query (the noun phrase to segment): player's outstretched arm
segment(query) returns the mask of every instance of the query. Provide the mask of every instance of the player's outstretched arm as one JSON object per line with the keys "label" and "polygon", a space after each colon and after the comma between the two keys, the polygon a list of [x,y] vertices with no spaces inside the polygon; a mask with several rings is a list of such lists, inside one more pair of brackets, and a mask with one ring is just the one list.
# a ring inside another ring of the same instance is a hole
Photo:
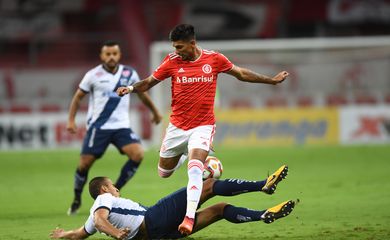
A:
{"label": "player's outstretched arm", "polygon": [[148,90],[160,82],[151,76],[149,76],[149,77],[142,80],[131,86],[125,87],[119,87],[116,92],[119,96],[123,96],[132,92],[144,92]]}
{"label": "player's outstretched arm", "polygon": [[234,67],[229,71],[225,73],[227,73],[234,76],[235,77],[239,80],[242,81],[254,83],[260,83],[271,84],[275,85],[280,83],[284,81],[287,77],[289,73],[285,71],[280,72],[272,78],[252,71],[248,69],[236,66],[232,66]]}
{"label": "player's outstretched arm", "polygon": [[89,235],[85,232],[84,227],[80,227],[80,228],[72,230],[66,231],[63,229],[57,228],[53,230],[50,234],[50,238],[55,239],[84,239],[88,237]]}
{"label": "player's outstretched arm", "polygon": [[105,208],[101,208],[97,210],[96,210],[94,214],[94,221],[96,229],[116,239],[125,239],[127,238],[129,233],[129,229],[119,229],[112,225],[108,220],[109,210]]}

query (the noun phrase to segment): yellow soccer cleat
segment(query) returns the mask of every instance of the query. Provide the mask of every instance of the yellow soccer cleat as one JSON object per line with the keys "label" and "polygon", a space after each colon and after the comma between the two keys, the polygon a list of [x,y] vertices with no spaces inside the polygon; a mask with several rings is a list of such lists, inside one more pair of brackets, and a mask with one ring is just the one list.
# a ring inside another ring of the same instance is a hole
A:
{"label": "yellow soccer cleat", "polygon": [[286,201],[268,209],[266,211],[261,217],[261,218],[264,222],[268,224],[273,222],[278,219],[281,218],[288,216],[292,211],[294,209],[295,203],[293,200],[288,200],[290,201]]}
{"label": "yellow soccer cleat", "polygon": [[277,184],[283,179],[287,176],[288,172],[288,166],[286,165],[284,165],[280,167],[280,168],[267,178],[266,183],[262,189],[262,191],[268,194],[272,194],[275,192]]}

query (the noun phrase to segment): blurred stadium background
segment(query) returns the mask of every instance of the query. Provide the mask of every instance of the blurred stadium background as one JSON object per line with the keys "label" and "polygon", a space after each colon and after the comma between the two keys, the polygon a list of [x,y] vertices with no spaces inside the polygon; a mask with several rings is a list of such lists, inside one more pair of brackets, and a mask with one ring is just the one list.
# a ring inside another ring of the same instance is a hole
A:
{"label": "blurred stadium background", "polygon": [[[195,24],[201,46],[223,52],[235,63],[269,75],[285,69],[291,73],[288,81],[277,87],[245,84],[235,81],[222,74],[219,83],[218,109],[227,113],[220,115],[217,143],[235,142],[236,138],[247,144],[268,143],[301,144],[311,143],[305,139],[312,137],[314,143],[389,143],[390,66],[390,27],[390,5],[388,1],[373,1],[323,0],[319,1],[297,0],[292,1],[284,0],[272,1],[258,0],[236,1],[185,1],[87,0],[79,1],[43,0],[21,1],[1,0],[0,5],[1,18],[0,45],[0,129],[1,149],[15,149],[71,147],[80,145],[83,133],[71,137],[65,130],[66,112],[71,98],[85,72],[99,63],[98,55],[100,44],[108,38],[120,41],[123,51],[123,63],[134,66],[142,77],[146,77],[159,64],[166,53],[172,51],[167,36],[170,29],[181,21]],[[149,143],[158,145],[163,127],[154,130],[150,125],[146,109],[134,97],[132,123],[137,132]],[[169,84],[165,83],[152,90],[152,95],[162,111],[169,111]],[[269,109],[295,109],[290,112],[282,110],[281,114],[274,118]],[[82,124],[87,106],[85,102],[79,115]],[[237,109],[244,112],[243,118],[232,117]],[[300,141],[291,140],[301,134]],[[246,115],[247,110],[256,111]]]}
{"label": "blurred stadium background", "polygon": [[[196,28],[199,45],[205,48],[221,51],[235,63],[270,76],[281,70],[290,71],[290,78],[279,86],[254,85],[238,82],[223,74],[219,77],[217,103],[217,134],[215,138],[217,153],[222,155],[227,177],[237,177],[234,173],[252,168],[251,164],[239,165],[234,161],[242,157],[230,150],[235,149],[246,158],[290,158],[290,164],[303,168],[298,173],[305,175],[312,160],[317,171],[324,164],[330,172],[318,184],[326,183],[330,188],[349,187],[361,188],[361,182],[348,186],[332,181],[330,162],[338,169],[338,163],[344,162],[338,175],[358,173],[366,179],[376,178],[383,179],[389,166],[390,120],[390,2],[386,0],[216,0],[212,1],[168,0],[77,0],[0,0],[0,169],[1,186],[14,185],[18,204],[29,208],[28,202],[23,205],[24,191],[29,197],[32,186],[17,181],[20,168],[38,166],[33,177],[42,176],[31,182],[39,185],[48,179],[56,179],[62,186],[64,199],[56,200],[61,209],[54,205],[49,208],[53,214],[44,215],[42,223],[49,225],[52,217],[73,227],[68,219],[61,217],[71,199],[72,177],[84,131],[83,127],[88,102],[83,103],[78,115],[79,133],[73,136],[66,132],[67,109],[73,94],[85,72],[99,63],[98,55],[101,43],[108,39],[118,40],[121,44],[123,57],[121,62],[135,67],[142,78],[148,76],[172,48],[167,40],[169,30],[178,23],[192,23]],[[146,164],[131,186],[140,192],[141,177],[153,175],[152,182],[157,185],[161,182],[156,175],[154,162],[165,124],[155,127],[150,124],[148,111],[133,97],[131,119],[133,129],[143,138],[145,146],[151,149],[146,155],[153,164]],[[316,226],[305,235],[292,235],[289,239],[358,239],[366,229],[357,226],[357,234],[343,235],[333,238],[333,230],[318,230],[322,235],[316,235]],[[165,82],[152,89],[151,94],[167,118],[169,114],[170,84]],[[389,231],[381,229],[381,224],[390,222],[390,210],[380,210],[379,235],[372,234],[377,230],[369,229],[363,239],[377,239],[390,236]],[[19,213],[15,205],[0,220],[3,226],[10,230]],[[107,170],[107,165],[97,165],[94,173],[116,175],[121,161],[112,161],[114,169]],[[283,159],[273,162],[265,160],[249,162],[260,168],[265,167],[272,171]],[[369,209],[382,209],[382,203],[390,201],[389,193],[371,196],[378,200]],[[33,224],[38,230],[31,237],[22,237],[19,239],[42,239],[52,226],[45,226],[44,230]],[[0,234],[0,239],[17,239],[12,233]],[[3,196],[1,206],[7,206],[13,199]],[[348,228],[348,223],[357,213],[339,224]],[[201,239],[222,239],[220,234],[215,238],[200,234]],[[179,185],[173,184],[166,193],[185,183],[182,178]],[[33,210],[27,215],[33,218],[41,211]],[[269,233],[269,236],[284,238],[282,233]],[[340,189],[340,198],[333,202],[340,203],[345,197]],[[290,187],[295,188],[303,183],[297,180]],[[349,168],[355,159],[357,165],[352,172]],[[152,193],[143,198],[158,200]],[[308,213],[301,212],[301,216],[314,217]],[[48,185],[46,191],[50,192],[54,185]],[[112,153],[109,158],[121,158]],[[77,221],[82,225],[84,215]],[[315,224],[329,220],[325,217]],[[50,174],[62,170],[58,176]],[[305,162],[292,162],[300,158]],[[246,149],[253,154],[247,156]]]}

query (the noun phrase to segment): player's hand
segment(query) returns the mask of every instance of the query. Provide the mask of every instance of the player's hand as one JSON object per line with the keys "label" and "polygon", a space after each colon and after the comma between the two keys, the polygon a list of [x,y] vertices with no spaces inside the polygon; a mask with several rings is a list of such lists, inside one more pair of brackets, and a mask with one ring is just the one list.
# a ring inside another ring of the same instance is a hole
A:
{"label": "player's hand", "polygon": [[74,134],[77,132],[77,126],[74,121],[68,121],[66,128],[69,133]]}
{"label": "player's hand", "polygon": [[55,239],[59,239],[63,237],[64,235],[64,231],[65,233],[64,229],[61,229],[57,227],[56,229],[52,230],[52,232],[50,234],[50,238]]}
{"label": "player's hand", "polygon": [[159,124],[162,120],[163,117],[158,113],[154,113],[156,114],[153,114],[153,117],[151,121],[152,123]]}
{"label": "player's hand", "polygon": [[119,94],[117,95],[121,97],[125,95],[130,93],[130,89],[127,87],[122,87],[124,86],[120,87],[116,90],[116,93]]}
{"label": "player's hand", "polygon": [[127,238],[129,233],[130,233],[130,229],[129,228],[125,228],[123,229],[119,229],[119,232],[117,236],[114,237],[117,239],[125,239]]}
{"label": "player's hand", "polygon": [[280,72],[275,76],[273,78],[274,83],[273,84],[275,85],[280,83],[284,81],[289,75],[290,74],[286,71],[281,71],[283,72]]}

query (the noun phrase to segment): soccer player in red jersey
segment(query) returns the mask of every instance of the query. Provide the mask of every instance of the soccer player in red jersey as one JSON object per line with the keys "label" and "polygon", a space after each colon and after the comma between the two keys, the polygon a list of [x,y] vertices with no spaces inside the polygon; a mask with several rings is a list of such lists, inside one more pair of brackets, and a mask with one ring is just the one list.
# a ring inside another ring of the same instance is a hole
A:
{"label": "soccer player in red jersey", "polygon": [[284,81],[289,74],[285,70],[272,77],[262,75],[245,68],[239,67],[231,63],[223,54],[213,51],[202,49],[196,42],[194,27],[188,24],[180,24],[171,31],[169,37],[176,52],[168,54],[160,65],[151,76],[131,86],[117,88],[117,94],[122,96],[131,92],[144,92],[167,78],[171,78],[172,112],[169,125],[160,149],[160,158],[158,168],[160,177],[169,177],[183,162],[188,155],[187,213],[178,230],[185,234],[191,234],[196,211],[202,190],[202,183],[203,163],[208,155],[215,131],[214,101],[216,90],[217,77],[219,73],[227,73],[241,81],[253,83],[278,84]]}

